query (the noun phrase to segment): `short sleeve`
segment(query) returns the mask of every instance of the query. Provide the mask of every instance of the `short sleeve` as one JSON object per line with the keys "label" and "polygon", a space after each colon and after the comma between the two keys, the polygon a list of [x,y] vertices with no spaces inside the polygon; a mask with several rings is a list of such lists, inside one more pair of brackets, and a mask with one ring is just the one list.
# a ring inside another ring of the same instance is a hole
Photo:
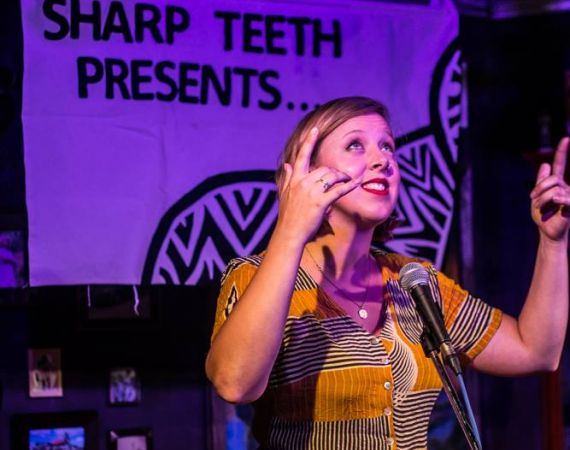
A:
{"label": "short sleeve", "polygon": [[214,325],[211,337],[212,342],[220,329],[231,313],[237,302],[249,284],[255,273],[259,264],[258,258],[235,258],[230,261],[223,274],[221,280],[221,286],[219,296],[218,294]]}
{"label": "short sleeve", "polygon": [[437,279],[441,295],[445,324],[450,336],[451,341],[455,350],[466,355],[471,361],[485,348],[499,327],[503,313],[499,309],[492,307],[480,299],[473,296],[448,277],[437,271]]}

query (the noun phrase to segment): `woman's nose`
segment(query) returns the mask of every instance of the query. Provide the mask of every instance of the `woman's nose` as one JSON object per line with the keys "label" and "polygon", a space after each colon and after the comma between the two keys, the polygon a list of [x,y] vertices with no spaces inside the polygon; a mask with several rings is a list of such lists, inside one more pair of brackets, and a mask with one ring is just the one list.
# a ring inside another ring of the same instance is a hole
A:
{"label": "woman's nose", "polygon": [[372,170],[377,170],[386,171],[390,169],[390,162],[388,158],[384,154],[380,154],[380,155],[376,157],[371,166]]}

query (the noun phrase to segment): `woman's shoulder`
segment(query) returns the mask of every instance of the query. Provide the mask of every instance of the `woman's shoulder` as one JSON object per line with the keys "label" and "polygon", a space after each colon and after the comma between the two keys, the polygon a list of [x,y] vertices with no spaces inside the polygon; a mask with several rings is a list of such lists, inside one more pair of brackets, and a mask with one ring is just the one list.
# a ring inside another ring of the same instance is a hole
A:
{"label": "woman's shoulder", "polygon": [[238,272],[249,271],[255,272],[261,263],[263,257],[264,251],[260,254],[255,254],[244,256],[240,256],[232,258],[228,263],[222,275],[221,281],[222,285],[226,279],[230,274],[234,274]]}
{"label": "woman's shoulder", "polygon": [[386,276],[392,280],[399,280],[399,274],[401,269],[408,263],[418,263],[426,268],[432,281],[441,287],[446,287],[464,290],[456,282],[453,278],[449,277],[434,266],[432,262],[418,257],[412,257],[396,253],[388,252],[381,249],[373,248],[370,251],[381,269],[389,272]]}
{"label": "woman's shoulder", "polygon": [[259,266],[263,258],[263,253],[259,254],[255,254],[244,256],[240,256],[232,258],[228,263],[226,267],[226,270],[230,268],[235,269],[245,264],[251,265],[257,267]]}

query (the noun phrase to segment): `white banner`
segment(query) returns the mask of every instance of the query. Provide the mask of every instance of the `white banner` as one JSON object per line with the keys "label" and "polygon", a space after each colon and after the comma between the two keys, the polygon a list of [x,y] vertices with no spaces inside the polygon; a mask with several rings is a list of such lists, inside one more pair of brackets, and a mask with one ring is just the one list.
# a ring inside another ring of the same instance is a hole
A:
{"label": "white banner", "polygon": [[28,218],[30,285],[171,283],[193,284],[214,279],[232,257],[262,250],[277,213],[275,189],[271,179],[278,155],[295,124],[305,112],[334,97],[363,94],[383,101],[391,110],[403,180],[399,210],[404,222],[390,248],[441,263],[451,221],[461,99],[460,53],[456,47],[458,19],[451,1],[408,4],[365,1],[192,1],[22,0],[24,39],[23,117]]}

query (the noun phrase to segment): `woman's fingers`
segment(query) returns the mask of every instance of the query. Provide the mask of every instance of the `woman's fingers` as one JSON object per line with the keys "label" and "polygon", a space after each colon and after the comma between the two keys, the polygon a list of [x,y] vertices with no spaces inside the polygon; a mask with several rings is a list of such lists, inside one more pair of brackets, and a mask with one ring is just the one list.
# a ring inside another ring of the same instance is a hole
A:
{"label": "woman's fingers", "polygon": [[320,179],[327,177],[327,175],[333,171],[333,169],[326,166],[320,166],[310,171],[305,177],[308,183],[312,183],[316,182]]}
{"label": "woman's fingers", "polygon": [[301,166],[294,166],[284,164],[284,185],[280,201],[279,218],[280,228],[288,230],[288,234],[300,239],[309,239],[318,229],[331,204],[338,198],[353,189],[360,181],[356,183],[349,175],[337,169],[321,166],[305,174],[297,172]]}
{"label": "woman's fingers", "polygon": [[343,172],[333,168],[325,167],[319,167],[311,172],[306,178],[306,183],[310,185],[313,184],[318,184],[321,190],[325,192],[338,183],[350,181],[351,177],[347,174]]}
{"label": "woman's fingers", "polygon": [[543,178],[539,181],[531,192],[530,196],[532,200],[538,197],[543,193],[552,188],[556,186],[561,186],[565,184],[563,180],[559,176],[555,175],[551,175]]}
{"label": "woman's fingers", "polygon": [[284,175],[283,184],[282,182],[280,193],[279,193],[281,198],[283,193],[285,191],[286,191],[289,187],[292,175],[293,169],[290,163],[284,163],[283,167]]}
{"label": "woman's fingers", "polygon": [[567,137],[560,141],[555,154],[552,166],[546,163],[541,164],[538,172],[536,184],[530,195],[532,202],[532,207],[541,210],[546,209],[551,210],[552,208],[556,209],[556,205],[561,206],[570,206],[570,187],[564,182],[564,176],[567,160],[568,149],[570,144],[570,139]]}
{"label": "woman's fingers", "polygon": [[318,138],[318,128],[312,128],[307,137],[304,141],[296,158],[293,167],[293,175],[296,177],[301,177],[305,175],[309,172],[311,156],[316,142]]}
{"label": "woman's fingers", "polygon": [[532,204],[534,208],[541,209],[545,207],[549,203],[554,203],[564,205],[568,205],[568,202],[570,202],[570,188],[565,185],[563,186],[556,186],[549,189],[544,192],[533,201]]}
{"label": "woman's fingers", "polygon": [[546,163],[541,164],[538,172],[536,184],[530,195],[532,199],[534,199],[541,195],[549,189],[558,185],[565,185],[564,176],[567,160],[568,149],[570,145],[570,137],[565,137],[560,142],[555,153],[552,166]]}
{"label": "woman's fingers", "polygon": [[560,142],[555,153],[552,168],[552,174],[557,175],[563,179],[566,167],[568,150],[570,145],[570,138],[565,136]]}
{"label": "woman's fingers", "polygon": [[550,164],[546,163],[542,163],[539,168],[539,170],[537,176],[536,185],[537,185],[543,180],[551,174],[551,168]]}
{"label": "woman's fingers", "polygon": [[557,204],[565,206],[570,206],[570,195],[558,194],[557,194],[552,197],[552,201]]}
{"label": "woman's fingers", "polygon": [[355,189],[360,186],[364,179],[363,174],[361,176],[351,179],[344,183],[339,183],[335,186],[327,191],[326,194],[328,198],[330,204],[347,194]]}

